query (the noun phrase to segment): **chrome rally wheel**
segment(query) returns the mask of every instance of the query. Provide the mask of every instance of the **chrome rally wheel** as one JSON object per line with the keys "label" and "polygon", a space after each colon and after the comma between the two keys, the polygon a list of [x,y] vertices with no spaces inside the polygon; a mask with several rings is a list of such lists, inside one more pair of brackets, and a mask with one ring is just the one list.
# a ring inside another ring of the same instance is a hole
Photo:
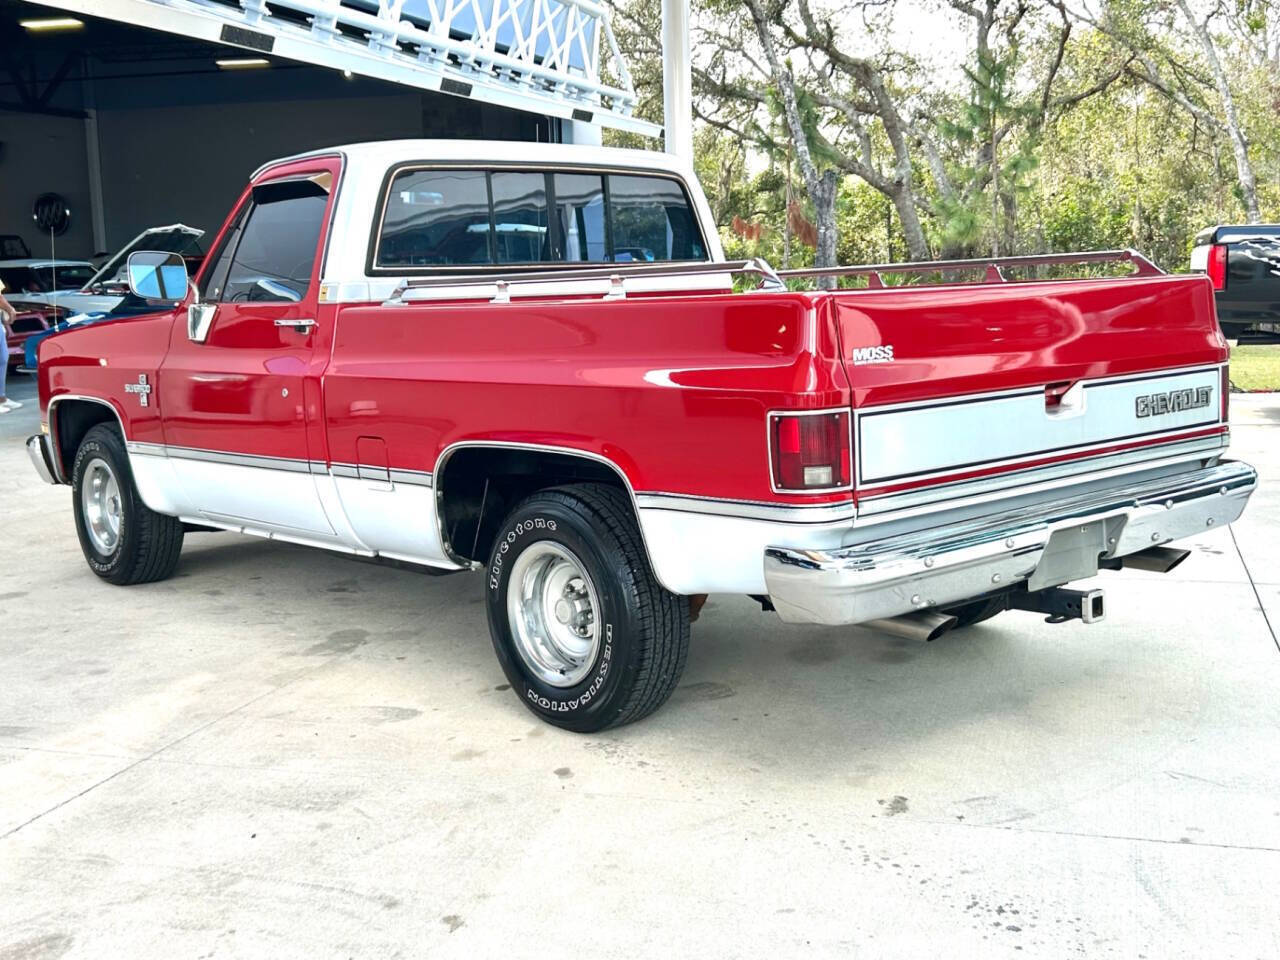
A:
{"label": "chrome rally wheel", "polygon": [[581,561],[567,548],[546,540],[533,543],[524,549],[513,566],[507,590],[507,614],[517,652],[528,669],[544,682],[554,687],[571,687],[581,682],[591,669],[600,648],[599,602],[595,588]]}
{"label": "chrome rally wheel", "polygon": [[123,509],[119,482],[110,465],[101,457],[95,457],[88,462],[81,479],[80,493],[83,522],[86,533],[97,550],[104,555],[111,555],[118,545],[123,521]]}

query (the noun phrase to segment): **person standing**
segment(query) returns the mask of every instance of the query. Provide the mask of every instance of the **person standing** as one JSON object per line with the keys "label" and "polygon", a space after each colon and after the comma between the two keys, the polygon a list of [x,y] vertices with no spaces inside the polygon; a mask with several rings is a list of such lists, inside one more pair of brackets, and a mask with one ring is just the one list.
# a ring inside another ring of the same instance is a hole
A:
{"label": "person standing", "polygon": [[22,406],[20,402],[7,398],[5,391],[9,360],[9,354],[7,340],[12,331],[11,322],[16,316],[16,310],[4,296],[4,284],[0,279],[0,328],[0,414],[9,412]]}

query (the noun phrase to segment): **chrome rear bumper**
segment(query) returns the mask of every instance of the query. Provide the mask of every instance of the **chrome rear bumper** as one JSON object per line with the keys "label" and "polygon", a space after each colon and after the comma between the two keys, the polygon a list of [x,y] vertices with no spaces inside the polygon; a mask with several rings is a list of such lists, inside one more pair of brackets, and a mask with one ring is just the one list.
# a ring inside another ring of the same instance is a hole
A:
{"label": "chrome rear bumper", "polygon": [[828,550],[771,547],[765,551],[764,570],[769,595],[782,620],[793,623],[852,624],[960,602],[1024,581],[1034,590],[1094,574],[1098,561],[1120,557],[1237,520],[1257,484],[1256,471],[1247,464],[1227,461],[1208,467],[1131,486],[1055,499],[1003,514],[933,528],[904,536]]}
{"label": "chrome rear bumper", "polygon": [[28,438],[26,442],[26,449],[36,471],[41,478],[47,483],[57,485],[60,481],[58,477],[57,462],[53,455],[50,436],[46,434],[38,434]]}

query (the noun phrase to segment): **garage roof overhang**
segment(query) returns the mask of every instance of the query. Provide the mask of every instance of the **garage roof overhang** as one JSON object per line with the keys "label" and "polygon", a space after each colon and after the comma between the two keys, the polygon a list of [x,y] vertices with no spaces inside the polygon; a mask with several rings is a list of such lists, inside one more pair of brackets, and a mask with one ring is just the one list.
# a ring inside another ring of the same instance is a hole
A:
{"label": "garage roof overhang", "polygon": [[230,46],[416,88],[470,98],[548,116],[626,130],[652,137],[661,136],[661,127],[633,116],[637,95],[613,34],[607,9],[592,0],[72,0],[34,0],[42,5]]}

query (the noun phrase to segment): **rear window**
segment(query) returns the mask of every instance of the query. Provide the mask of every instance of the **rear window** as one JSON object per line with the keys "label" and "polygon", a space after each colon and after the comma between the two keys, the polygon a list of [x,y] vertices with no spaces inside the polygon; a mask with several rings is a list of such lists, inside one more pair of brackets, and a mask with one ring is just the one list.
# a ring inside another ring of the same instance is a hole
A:
{"label": "rear window", "polygon": [[556,174],[553,179],[555,192],[559,241],[557,260],[568,262],[606,262],[610,260],[606,232],[605,199],[605,179],[602,175]]}
{"label": "rear window", "polygon": [[402,169],[391,178],[370,267],[376,270],[426,273],[480,267],[585,263],[639,263],[707,260],[707,249],[684,187],[674,178],[636,174],[553,171]]}
{"label": "rear window", "polygon": [[489,241],[489,199],[486,175],[483,171],[407,171],[395,177],[388,197],[379,251],[381,265],[395,267],[451,266],[492,263]]}
{"label": "rear window", "polygon": [[540,263],[553,261],[546,177],[540,173],[512,172],[496,172],[491,175],[495,252],[495,263],[503,264]]}
{"label": "rear window", "polygon": [[57,280],[57,289],[79,289],[92,278],[95,272],[91,266],[77,266],[61,266],[56,268]]}

